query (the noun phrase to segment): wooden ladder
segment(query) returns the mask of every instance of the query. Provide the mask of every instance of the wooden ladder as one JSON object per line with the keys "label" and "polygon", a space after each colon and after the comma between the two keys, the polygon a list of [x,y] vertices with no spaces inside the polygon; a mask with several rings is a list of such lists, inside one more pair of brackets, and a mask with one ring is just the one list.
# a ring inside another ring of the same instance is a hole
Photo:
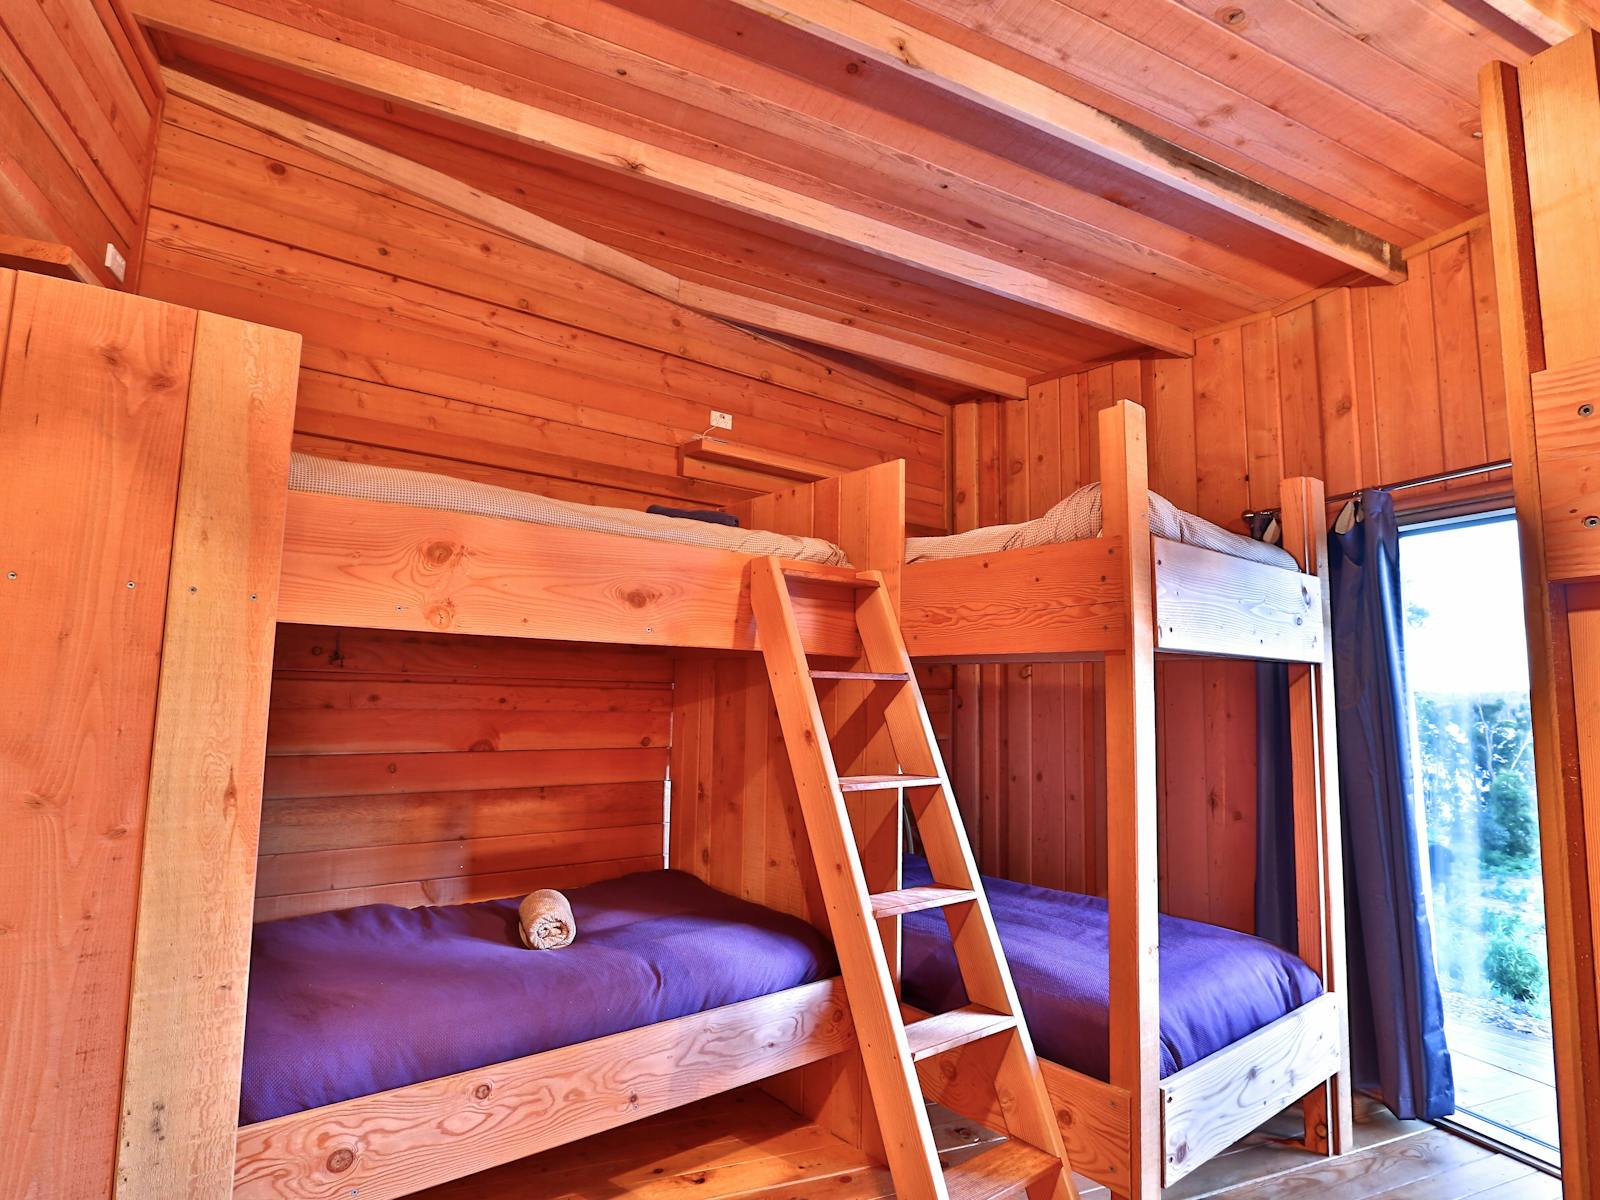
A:
{"label": "wooden ladder", "polygon": [[[888,1160],[898,1195],[908,1200],[995,1200],[1024,1193],[1033,1200],[1076,1200],[1067,1157],[989,908],[888,593],[879,572],[812,566],[769,557],[753,564],[751,594],[760,640]],[[941,1169],[915,1063],[980,1041],[992,1048],[989,1054],[972,1056],[962,1063],[984,1062],[1009,1138],[946,1171]],[[908,1022],[897,995],[898,955],[892,964],[884,940],[898,948],[898,920],[907,912],[943,908],[970,1003],[957,1010]],[[935,885],[901,890],[899,850],[894,856],[893,890],[870,893],[844,794],[894,790],[895,828],[900,827],[901,797],[907,792]],[[840,777],[815,688],[815,679],[848,680],[887,690],[883,721],[901,773]],[[859,670],[812,670],[803,645],[789,588],[792,579],[852,590],[863,657]]]}

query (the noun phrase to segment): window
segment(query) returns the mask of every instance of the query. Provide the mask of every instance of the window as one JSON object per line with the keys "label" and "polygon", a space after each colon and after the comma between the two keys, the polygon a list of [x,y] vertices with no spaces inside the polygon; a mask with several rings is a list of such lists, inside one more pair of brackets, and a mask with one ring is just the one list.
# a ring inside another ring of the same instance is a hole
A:
{"label": "window", "polygon": [[1517,532],[1512,513],[1503,512],[1411,526],[1403,531],[1400,546],[1401,589],[1405,612],[1405,671],[1412,709],[1418,789],[1426,835],[1435,949],[1455,1073],[1459,1121],[1485,1136],[1553,1164],[1558,1146],[1544,917]]}

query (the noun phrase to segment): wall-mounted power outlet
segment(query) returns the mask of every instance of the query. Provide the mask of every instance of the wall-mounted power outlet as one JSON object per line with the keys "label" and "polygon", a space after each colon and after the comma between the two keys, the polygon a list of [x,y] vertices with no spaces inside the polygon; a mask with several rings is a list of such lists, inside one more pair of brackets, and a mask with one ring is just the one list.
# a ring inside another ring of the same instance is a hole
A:
{"label": "wall-mounted power outlet", "polygon": [[731,430],[733,426],[733,414],[711,409],[710,418],[710,424],[712,428],[727,430]]}
{"label": "wall-mounted power outlet", "polygon": [[127,267],[125,256],[112,244],[108,243],[106,247],[105,260],[105,266],[109,269],[119,282],[125,282],[125,275]]}

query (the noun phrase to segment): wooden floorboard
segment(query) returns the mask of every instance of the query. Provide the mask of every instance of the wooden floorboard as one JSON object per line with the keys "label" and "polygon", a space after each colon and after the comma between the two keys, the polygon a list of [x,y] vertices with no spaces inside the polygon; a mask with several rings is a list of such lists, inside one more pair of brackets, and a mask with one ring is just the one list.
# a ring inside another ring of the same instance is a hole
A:
{"label": "wooden floorboard", "polygon": [[[707,1100],[540,1155],[417,1194],[423,1200],[610,1200],[623,1196],[657,1200],[693,1195],[701,1200],[893,1200],[888,1171],[759,1090],[750,1088]],[[1292,1113],[1279,1117],[1163,1194],[1165,1200],[1448,1200],[1559,1200],[1559,1183],[1551,1177],[1429,1124],[1399,1121],[1368,1100],[1358,1106],[1356,1150],[1337,1162],[1321,1159],[1284,1144],[1298,1128]],[[947,1165],[990,1145],[998,1136],[936,1107],[932,1114],[937,1141]],[[1082,1200],[1105,1200],[1106,1190],[1080,1180]]]}

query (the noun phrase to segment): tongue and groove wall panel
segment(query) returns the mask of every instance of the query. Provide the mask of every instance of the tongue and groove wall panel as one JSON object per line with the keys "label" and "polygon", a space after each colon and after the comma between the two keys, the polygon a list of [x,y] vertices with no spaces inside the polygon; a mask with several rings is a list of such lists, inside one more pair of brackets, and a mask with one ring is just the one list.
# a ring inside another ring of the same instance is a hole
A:
{"label": "tongue and groove wall panel", "polygon": [[[1324,477],[1329,495],[1502,459],[1509,453],[1489,232],[1481,221],[1409,253],[1410,278],[1402,285],[1336,288],[1199,336],[1194,359],[1128,360],[1033,385],[1026,400],[983,400],[957,405],[952,424],[955,529],[1036,518],[1077,486],[1100,478],[1092,423],[1100,409],[1119,399],[1135,399],[1148,409],[1151,487],[1183,508],[1239,531],[1246,508],[1276,506],[1281,478],[1303,473]],[[1103,689],[1097,665],[1027,664],[955,667],[950,765],[983,870],[1030,882],[1103,895],[1105,815]],[[1252,930],[1256,779],[1254,667],[1248,663],[1194,660],[1157,664],[1162,910],[1242,930]],[[1500,474],[1404,494],[1403,505],[1509,494],[1509,480]]]}

